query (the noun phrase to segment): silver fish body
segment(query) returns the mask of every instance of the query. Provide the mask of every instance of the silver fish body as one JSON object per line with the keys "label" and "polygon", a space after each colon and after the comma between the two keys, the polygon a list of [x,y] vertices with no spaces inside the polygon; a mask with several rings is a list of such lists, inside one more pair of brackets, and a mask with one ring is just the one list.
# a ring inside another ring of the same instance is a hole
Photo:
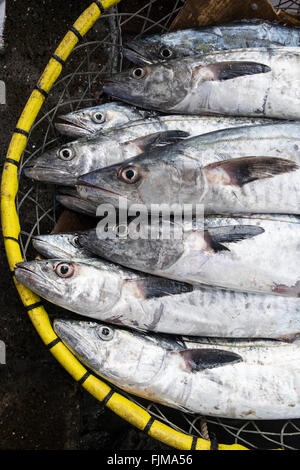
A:
{"label": "silver fish body", "polygon": [[104,81],[103,90],[110,95],[121,100],[146,109],[152,109],[166,113],[207,115],[208,114],[263,117],[286,119],[300,119],[299,109],[300,99],[299,90],[300,68],[300,48],[253,49],[241,49],[230,51],[224,51],[172,60],[161,64],[136,67],[129,71],[118,74]]}
{"label": "silver fish body", "polygon": [[[131,126],[132,122],[136,121],[137,128],[146,124],[148,129],[145,133],[153,126],[153,132],[173,130],[179,130],[188,132],[190,136],[195,136],[222,129],[255,125],[274,122],[270,119],[238,117],[219,117],[205,116],[207,117],[182,115],[159,116],[152,112],[141,110],[129,105],[113,102],[107,104],[81,110],[60,117],[60,119],[55,125],[59,131],[72,137],[78,137],[90,135],[94,135],[100,132],[105,132],[111,128]],[[99,122],[101,114],[103,122],[98,124],[94,123],[95,117],[99,113]],[[127,136],[129,139],[141,135],[139,133]],[[94,115],[94,120],[91,118]]]}
{"label": "silver fish body", "polygon": [[[158,237],[151,237],[151,224],[145,224],[143,228],[147,236],[141,238],[133,237],[121,238],[117,237],[99,238],[96,229],[79,233],[78,238],[79,245],[110,261],[118,263],[129,268],[197,285],[218,287],[231,290],[258,293],[276,294],[300,297],[300,269],[299,265],[300,253],[300,219],[295,217],[273,216],[262,217],[253,215],[248,217],[212,217],[203,219],[204,225],[188,222],[176,223],[164,221],[160,224]],[[126,227],[126,233],[131,233],[130,222]],[[169,240],[164,236],[170,232]]]}
{"label": "silver fish body", "polygon": [[300,168],[300,123],[287,122],[282,124],[254,126],[219,131],[196,137],[140,155],[121,164],[114,165],[82,176],[78,181],[77,189],[82,197],[95,201],[104,198],[117,206],[120,197],[127,198],[129,206],[134,203],[144,204],[148,209],[153,211],[163,203],[170,205],[179,204],[183,209],[185,204],[192,204],[195,211],[196,205],[202,205],[206,214],[273,213],[300,214],[300,192],[299,188]]}
{"label": "silver fish body", "polygon": [[265,47],[271,48],[281,46],[292,47],[296,47],[300,45],[300,32],[298,28],[292,28],[261,20],[248,20],[221,25],[196,28],[192,28],[155,35],[128,41],[124,44],[124,55],[133,62],[139,65],[153,64],[198,54],[205,54],[210,52],[233,49]]}
{"label": "silver fish body", "polygon": [[139,330],[194,336],[203,336],[273,338],[291,341],[300,333],[300,306],[299,299],[285,296],[252,294],[199,287],[168,279],[135,272],[107,262],[95,259],[52,259],[18,263],[15,269],[16,279],[47,300],[73,312],[109,323],[120,325]]}
{"label": "silver fish body", "polygon": [[190,342],[180,338],[163,338],[157,335],[141,334],[97,323],[76,322],[61,320],[55,320],[54,325],[55,332],[71,351],[87,366],[99,375],[125,391],[139,396],[186,412],[237,419],[287,419],[300,417],[300,345],[269,341],[234,341],[198,339]]}
{"label": "silver fish body", "polygon": [[77,110],[67,114],[59,116],[56,121],[55,124],[56,129],[62,134],[72,137],[78,137],[85,136],[117,127],[122,126],[132,121],[143,119],[151,115],[151,113],[117,102],[111,102],[92,107]]}
{"label": "silver fish body", "polygon": [[166,116],[162,117],[155,117],[137,121],[133,121],[121,127],[109,129],[102,133],[92,134],[48,151],[27,162],[24,168],[25,175],[35,180],[61,185],[74,185],[78,177],[85,173],[123,161],[153,148],[174,142],[188,136],[203,134],[215,130],[234,127],[257,125],[265,122],[258,119],[232,118],[203,118],[195,116]]}

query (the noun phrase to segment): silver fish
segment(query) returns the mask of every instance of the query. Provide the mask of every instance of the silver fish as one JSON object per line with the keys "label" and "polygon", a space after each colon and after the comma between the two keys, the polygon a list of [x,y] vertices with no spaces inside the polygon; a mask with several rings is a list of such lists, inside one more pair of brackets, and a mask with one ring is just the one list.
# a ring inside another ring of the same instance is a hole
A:
{"label": "silver fish", "polygon": [[93,323],[56,320],[53,325],[56,333],[77,358],[97,374],[129,393],[187,412],[204,415],[238,419],[291,419],[300,417],[300,351],[299,344],[289,344],[271,341],[226,341],[199,339],[195,341],[188,341],[183,338],[165,338],[158,335],[141,334],[97,323]]}
{"label": "silver fish", "polygon": [[[229,218],[213,217],[204,219],[204,225],[190,222],[175,223],[163,220],[160,225],[158,235],[151,237],[152,224],[144,224],[143,229],[146,237],[130,237],[131,223],[127,224],[123,232],[130,235],[126,237],[117,237],[99,238],[95,229],[78,234],[78,244],[100,256],[129,268],[197,285],[215,286],[225,289],[257,293],[276,294],[300,297],[300,269],[299,265],[300,253],[300,219],[293,217],[275,217],[269,216],[264,218],[253,216],[246,218],[233,217]],[[163,235],[170,233],[169,240]]]}
{"label": "silver fish", "polygon": [[152,115],[153,114],[118,102],[111,102],[92,107],[77,110],[65,115],[58,116],[55,125],[56,129],[61,133],[73,137],[78,137],[85,136],[117,127],[122,126],[132,121],[143,119]]}
{"label": "silver fish", "polygon": [[30,160],[26,164],[24,168],[25,175],[35,180],[64,185],[75,185],[77,177],[82,174],[123,161],[153,148],[175,142],[189,136],[202,134],[220,129],[235,127],[257,125],[271,120],[263,121],[258,119],[236,118],[206,118],[194,116],[166,116],[162,117],[155,117],[137,121],[133,121],[119,128],[109,129],[102,133],[97,133],[60,146]]}
{"label": "silver fish", "polygon": [[110,323],[121,325],[135,329],[173,334],[180,334],[196,336],[244,337],[279,338],[286,341],[293,341],[300,331],[300,304],[298,298],[276,295],[252,294],[215,289],[203,288],[172,280],[135,272],[98,259],[50,259],[18,263],[15,268],[16,279],[47,300],[78,314]]}
{"label": "silver fish", "polygon": [[[76,111],[62,117],[55,125],[60,132],[75,137],[85,136],[107,131],[110,128],[130,126],[134,120],[137,129],[141,126],[147,125],[146,135],[150,129],[154,132],[158,131],[179,130],[187,132],[191,136],[195,136],[222,129],[255,125],[274,122],[272,119],[255,118],[235,117],[189,116],[185,115],[155,116],[155,112],[144,111],[128,105],[113,102],[93,108]],[[96,124],[96,116],[98,117],[100,123]],[[137,136],[128,135],[130,139]],[[129,130],[134,128],[129,127]]]}
{"label": "silver fish", "polygon": [[177,203],[184,209],[184,204],[192,204],[195,211],[195,206],[201,204],[207,214],[268,213],[281,213],[300,214],[300,192],[299,188],[300,174],[300,123],[286,123],[281,124],[254,126],[219,131],[187,139],[179,143],[157,149],[124,162],[84,175],[78,179],[77,188],[81,197],[96,201],[103,198],[118,207],[120,197],[127,198],[129,206],[134,203],[144,204],[148,209],[153,211],[163,203],[170,205]]}
{"label": "silver fish", "polygon": [[151,109],[166,113],[202,115],[206,114],[265,117],[285,119],[300,119],[300,97],[299,90],[300,68],[300,48],[253,49],[242,49],[231,51],[224,51],[172,60],[165,63],[141,67],[137,66],[129,71],[117,74],[104,81],[103,91],[110,95],[121,100],[146,109]]}
{"label": "silver fish", "polygon": [[139,65],[147,65],[198,54],[203,54],[211,52],[232,49],[266,47],[270,48],[282,46],[296,47],[300,45],[300,32],[299,28],[288,27],[262,20],[247,20],[215,26],[211,26],[198,28],[192,28],[153,35],[128,41],[124,45],[123,51],[126,58]]}
{"label": "silver fish", "polygon": [[25,175],[34,180],[60,185],[69,186],[73,186],[79,176],[95,169],[104,167],[117,162],[123,161],[156,146],[168,144],[179,140],[188,136],[189,134],[180,130],[162,130],[160,123],[155,120],[153,123],[146,120],[139,125],[139,121],[134,121],[128,126],[108,130],[104,133],[84,137],[48,151],[41,155],[29,160],[25,165],[23,170]]}

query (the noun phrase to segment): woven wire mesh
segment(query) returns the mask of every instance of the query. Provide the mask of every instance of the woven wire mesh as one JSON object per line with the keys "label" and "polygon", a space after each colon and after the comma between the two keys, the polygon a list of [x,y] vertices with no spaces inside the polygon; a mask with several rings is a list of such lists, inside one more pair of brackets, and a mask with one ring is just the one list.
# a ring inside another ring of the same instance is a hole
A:
{"label": "woven wire mesh", "polygon": [[271,0],[272,5],[274,6],[276,10],[277,10],[281,9],[294,14],[299,14],[300,10],[300,1],[298,0]]}
{"label": "woven wire mesh", "polygon": [[[123,65],[121,50],[122,41],[143,35],[167,31],[170,24],[183,4],[183,0],[175,0],[171,2],[163,2],[159,0],[144,1],[133,2],[138,7],[128,11],[132,2],[125,2],[118,7],[113,7],[105,13],[83,40],[73,51],[67,63],[62,76],[54,85],[50,95],[31,131],[27,147],[22,157],[19,175],[19,190],[16,201],[21,227],[20,242],[24,259],[32,259],[36,254],[32,248],[31,239],[36,234],[49,233],[53,228],[62,209],[56,201],[56,187],[49,185],[32,183],[21,175],[24,163],[36,155],[40,155],[48,148],[62,144],[64,140],[55,130],[54,123],[57,116],[83,107],[92,106],[105,101],[105,97],[99,94],[101,76],[121,70]],[[300,420],[276,421],[251,421],[213,418],[179,412],[160,405],[130,396],[131,400],[143,407],[160,420],[178,430],[207,439],[213,432],[219,442],[226,444],[238,443],[250,448],[269,448],[300,449]],[[277,7],[295,13],[300,9],[300,1],[287,1],[282,0],[271,2]],[[47,310],[51,319],[57,315],[54,305],[48,305]]]}

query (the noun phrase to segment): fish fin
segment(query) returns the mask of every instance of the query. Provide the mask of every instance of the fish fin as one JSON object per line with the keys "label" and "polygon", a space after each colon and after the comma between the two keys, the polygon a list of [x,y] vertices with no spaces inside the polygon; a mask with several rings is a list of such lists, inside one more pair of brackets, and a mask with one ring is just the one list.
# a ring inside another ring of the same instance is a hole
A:
{"label": "fish fin", "polygon": [[243,361],[242,357],[235,353],[229,351],[218,349],[200,348],[202,349],[187,349],[176,352],[173,352],[173,354],[179,354],[184,359],[187,369],[192,372],[196,372],[208,369],[225,366],[225,365],[232,364]]}
{"label": "fish fin", "polygon": [[277,341],[285,342],[289,343],[298,342],[300,337],[300,332],[298,333],[293,333],[281,336],[276,338]]}
{"label": "fish fin", "polygon": [[213,184],[241,186],[256,180],[270,178],[282,174],[291,172],[300,168],[295,162],[281,158],[271,157],[252,157],[248,157],[236,158],[206,165],[203,170],[206,176],[208,183]]}
{"label": "fish fin", "polygon": [[231,62],[221,62],[204,65],[200,65],[195,67],[192,74],[192,80],[195,86],[204,82],[217,81],[223,81],[232,79],[237,78],[242,76],[266,73],[270,71],[270,67],[263,64],[252,62],[243,62],[241,61]]}
{"label": "fish fin", "polygon": [[124,146],[131,145],[136,145],[140,149],[142,153],[149,151],[154,148],[174,143],[179,141],[190,136],[188,132],[177,130],[168,130],[170,131],[157,132],[146,136],[140,137],[125,143]]}
{"label": "fish fin", "polygon": [[272,71],[270,67],[266,65],[254,62],[236,62],[223,62],[215,64],[209,66],[215,75],[215,80],[223,81],[228,80],[247,75],[251,75],[265,73]]}
{"label": "fish fin", "polygon": [[300,281],[296,281],[294,285],[289,286],[284,284],[276,284],[273,286],[272,291],[278,294],[283,295],[288,295],[296,297],[300,297]]}
{"label": "fish fin", "polygon": [[193,291],[193,286],[189,284],[165,278],[162,278],[153,276],[149,276],[142,279],[129,279],[124,282],[124,286],[130,287],[130,289],[133,289],[136,297],[146,299],[162,297],[166,296],[179,294],[186,293]]}
{"label": "fish fin", "polygon": [[204,236],[206,241],[209,245],[215,252],[227,250],[230,251],[227,247],[223,246],[222,243],[233,243],[257,236],[261,234],[265,231],[262,227],[260,227],[253,225],[232,225],[230,226],[213,227],[204,231]]}

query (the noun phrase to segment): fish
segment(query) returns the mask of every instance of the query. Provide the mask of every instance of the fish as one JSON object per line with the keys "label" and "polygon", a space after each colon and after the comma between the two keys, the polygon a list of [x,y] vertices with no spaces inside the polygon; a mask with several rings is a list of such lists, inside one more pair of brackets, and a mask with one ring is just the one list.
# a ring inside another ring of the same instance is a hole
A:
{"label": "fish", "polygon": [[144,119],[148,117],[152,117],[153,113],[135,108],[124,104],[120,102],[112,102],[77,110],[67,114],[59,116],[56,120],[55,125],[56,129],[62,134],[72,137],[79,137],[94,134],[112,128],[122,126],[129,122]]}
{"label": "fish", "polygon": [[[271,119],[236,117],[225,117],[176,115],[159,115],[155,112],[145,111],[129,105],[112,102],[104,105],[100,105],[96,107],[79,110],[64,116],[59,117],[55,125],[60,132],[71,137],[78,137],[98,134],[106,131],[111,128],[130,126],[135,121],[137,127],[146,125],[148,129],[145,134],[154,126],[153,131],[157,131],[178,130],[188,132],[190,136],[203,134],[217,130],[229,128],[256,125],[275,122]],[[97,118],[99,122],[96,123]]]}
{"label": "fish", "polygon": [[176,116],[172,115],[151,118],[130,122],[126,125],[87,136],[48,151],[41,155],[29,160],[24,167],[24,175],[35,180],[56,184],[73,186],[80,175],[131,158],[152,148],[169,144],[190,136],[207,133],[215,130],[227,128],[257,125],[274,122],[270,120],[265,120],[242,118],[206,118],[194,116]]}
{"label": "fish", "polygon": [[191,28],[143,37],[127,41],[123,47],[123,53],[126,58],[138,65],[150,65],[193,55],[204,54],[216,51],[235,49],[246,49],[251,48],[266,47],[270,48],[283,46],[288,47],[299,47],[300,43],[300,32],[299,28],[293,28],[270,22],[263,20],[245,20],[220,25],[197,28]]}
{"label": "fish", "polygon": [[298,342],[291,344],[267,340],[225,340],[201,338],[190,339],[179,337],[165,337],[160,335],[144,334],[101,323],[91,322],[80,322],[56,319],[53,326],[57,335],[79,360],[95,373],[124,391],[157,403],[189,413],[234,419],[253,420],[286,420],[300,417],[300,350]]}
{"label": "fish", "polygon": [[170,60],[166,63],[142,66],[135,66],[129,70],[112,76],[103,81],[103,91],[109,95],[120,100],[136,106],[169,114],[213,115],[227,115],[261,117],[295,120],[300,119],[300,99],[299,88],[300,66],[300,48],[283,48],[239,49],[212,53]]}
{"label": "fish", "polygon": [[183,220],[174,222],[164,219],[156,226],[150,222],[143,224],[143,233],[141,237],[131,236],[131,230],[135,229],[131,222],[127,224],[122,223],[122,232],[129,236],[100,237],[96,228],[78,233],[78,244],[96,255],[129,268],[191,284],[247,292],[286,295],[300,298],[300,269],[299,265],[300,253],[300,219],[295,217],[267,215],[264,219],[259,215],[246,217],[207,217],[200,223]]}
{"label": "fish", "polygon": [[17,280],[45,299],[76,314],[137,330],[157,332],[168,334],[181,334],[189,336],[207,336],[259,338],[273,338],[288,342],[294,342],[300,332],[300,303],[298,298],[285,296],[244,293],[196,286],[123,268],[117,265],[100,259],[64,259],[35,260],[17,263],[14,271]]}
{"label": "fish", "polygon": [[143,205],[151,212],[159,211],[162,203],[169,205],[177,204],[183,211],[185,203],[193,206],[194,213],[199,205],[208,214],[274,213],[300,214],[300,193],[299,188],[300,168],[300,123],[296,122],[281,123],[222,130],[190,138],[178,143],[150,151],[121,163],[89,173],[78,178],[76,188],[81,197],[95,202],[103,198],[118,207],[120,198],[126,199],[129,207],[136,203]]}
{"label": "fish", "polygon": [[138,125],[134,122],[129,126],[108,130],[102,133],[81,138],[45,152],[43,155],[39,155],[27,161],[23,170],[25,176],[34,180],[49,183],[66,186],[74,186],[79,176],[95,169],[104,167],[113,163],[119,162],[141,153],[152,147],[163,145],[188,137],[189,134],[180,130],[162,130],[160,125],[155,122],[153,126],[147,121],[143,121],[143,125]]}

